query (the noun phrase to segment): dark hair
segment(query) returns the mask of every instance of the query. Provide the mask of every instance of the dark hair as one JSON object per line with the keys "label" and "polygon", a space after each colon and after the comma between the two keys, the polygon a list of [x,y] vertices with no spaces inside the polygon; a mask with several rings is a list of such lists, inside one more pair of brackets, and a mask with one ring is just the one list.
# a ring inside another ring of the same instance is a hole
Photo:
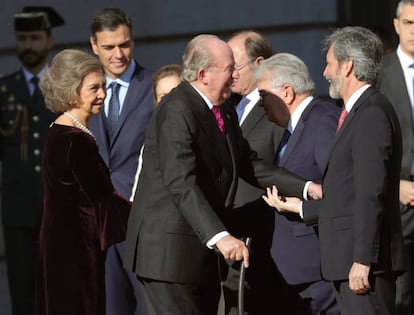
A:
{"label": "dark hair", "polygon": [[107,30],[112,31],[119,27],[121,25],[126,25],[130,32],[131,40],[133,37],[133,31],[132,22],[129,16],[123,11],[117,8],[105,8],[98,11],[93,18],[90,27],[91,36],[96,42],[96,33]]}

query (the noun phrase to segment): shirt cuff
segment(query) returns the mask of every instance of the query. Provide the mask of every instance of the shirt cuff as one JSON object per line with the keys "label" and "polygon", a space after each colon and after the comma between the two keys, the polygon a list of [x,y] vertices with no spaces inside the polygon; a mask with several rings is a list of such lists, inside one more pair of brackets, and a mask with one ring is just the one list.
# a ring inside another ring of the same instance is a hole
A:
{"label": "shirt cuff", "polygon": [[303,217],[303,201],[301,201],[299,207],[299,214],[302,219],[303,219],[304,215]]}
{"label": "shirt cuff", "polygon": [[228,235],[230,235],[231,234],[226,231],[222,231],[213,236],[206,244],[209,249],[213,249],[215,245],[219,240]]}
{"label": "shirt cuff", "polygon": [[308,191],[309,185],[313,182],[311,181],[307,181],[305,184],[303,191],[303,200],[308,200]]}

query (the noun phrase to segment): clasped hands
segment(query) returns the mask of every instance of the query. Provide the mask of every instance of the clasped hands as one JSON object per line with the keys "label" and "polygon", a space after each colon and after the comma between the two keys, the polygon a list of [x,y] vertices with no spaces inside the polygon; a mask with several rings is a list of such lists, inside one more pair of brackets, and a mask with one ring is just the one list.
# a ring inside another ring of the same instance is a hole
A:
{"label": "clasped hands", "polygon": [[[261,196],[269,206],[276,208],[280,212],[287,212],[300,213],[301,204],[301,200],[295,197],[291,197],[279,196],[277,188],[274,184],[271,188],[266,188],[266,195]],[[318,200],[322,198],[322,190],[321,185],[311,182],[308,188],[308,196],[312,199]]]}
{"label": "clasped hands", "polygon": [[[369,277],[370,268],[370,264],[360,263],[354,261],[349,273],[349,286],[350,290],[356,294],[365,294],[370,290]],[[288,212],[299,213],[301,206],[301,200],[297,198],[293,197],[278,196],[278,191],[276,185],[271,188],[266,188],[266,195],[262,196],[265,202],[270,206],[276,208],[280,212]]]}

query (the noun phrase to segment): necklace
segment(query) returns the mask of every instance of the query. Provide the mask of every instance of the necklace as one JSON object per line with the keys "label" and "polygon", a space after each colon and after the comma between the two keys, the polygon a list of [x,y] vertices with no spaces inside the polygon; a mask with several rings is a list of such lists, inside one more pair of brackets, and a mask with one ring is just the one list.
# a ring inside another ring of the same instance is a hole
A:
{"label": "necklace", "polygon": [[64,114],[70,118],[75,124],[76,125],[82,130],[91,136],[96,142],[96,139],[92,132],[75,117],[75,116],[68,112],[64,112],[63,114]]}

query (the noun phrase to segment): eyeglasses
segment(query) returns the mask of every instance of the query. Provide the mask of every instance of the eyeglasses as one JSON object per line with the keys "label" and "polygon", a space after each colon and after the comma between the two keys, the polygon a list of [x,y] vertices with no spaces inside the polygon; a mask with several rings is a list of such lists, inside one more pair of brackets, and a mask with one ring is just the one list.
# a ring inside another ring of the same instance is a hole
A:
{"label": "eyeglasses", "polygon": [[234,67],[235,70],[239,71],[241,70],[248,65],[252,63],[255,59],[251,60],[250,60],[243,64],[239,65],[235,64]]}

